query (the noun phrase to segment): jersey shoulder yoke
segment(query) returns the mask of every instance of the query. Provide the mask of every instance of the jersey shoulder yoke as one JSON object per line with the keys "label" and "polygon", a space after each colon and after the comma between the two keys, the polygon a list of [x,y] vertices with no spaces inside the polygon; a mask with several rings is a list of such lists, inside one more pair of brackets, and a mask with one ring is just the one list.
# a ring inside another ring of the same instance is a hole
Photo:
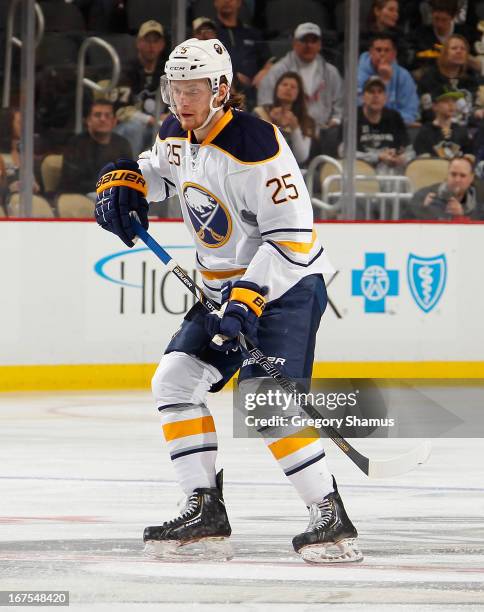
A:
{"label": "jersey shoulder yoke", "polygon": [[276,157],[280,151],[280,146],[275,126],[243,111],[228,111],[233,113],[232,118],[210,143],[222,150],[238,161],[244,163],[262,163]]}
{"label": "jersey shoulder yoke", "polygon": [[175,116],[170,114],[163,122],[159,130],[158,136],[160,140],[165,140],[168,138],[188,138],[187,131],[184,131],[178,120]]}

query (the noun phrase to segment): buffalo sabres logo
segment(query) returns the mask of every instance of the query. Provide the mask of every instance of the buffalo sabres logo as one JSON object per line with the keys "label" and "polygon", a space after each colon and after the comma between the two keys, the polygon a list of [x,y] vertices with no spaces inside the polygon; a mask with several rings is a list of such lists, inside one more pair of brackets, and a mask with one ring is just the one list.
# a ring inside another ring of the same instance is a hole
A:
{"label": "buffalo sabres logo", "polygon": [[210,248],[215,248],[220,247],[226,243],[230,237],[232,229],[232,223],[231,218],[226,208],[219,199],[206,189],[194,183],[185,183],[183,186],[183,194],[189,217],[198,238],[203,245]]}
{"label": "buffalo sabres logo", "polygon": [[447,272],[447,265],[446,258],[444,254],[438,256],[426,258],[410,254],[408,259],[407,272],[411,292],[418,306],[426,313],[432,310],[436,305],[440,299],[445,288]]}

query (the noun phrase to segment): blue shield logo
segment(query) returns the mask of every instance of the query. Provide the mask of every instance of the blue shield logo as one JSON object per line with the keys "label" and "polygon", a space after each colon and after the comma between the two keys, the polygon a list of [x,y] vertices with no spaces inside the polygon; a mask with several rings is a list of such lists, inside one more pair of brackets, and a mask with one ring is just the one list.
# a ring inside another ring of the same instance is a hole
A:
{"label": "blue shield logo", "polygon": [[408,260],[407,269],[408,281],[412,295],[418,306],[426,313],[430,312],[436,305],[439,301],[443,293],[445,287],[447,275],[447,262],[444,254],[433,257],[420,257],[410,253]]}

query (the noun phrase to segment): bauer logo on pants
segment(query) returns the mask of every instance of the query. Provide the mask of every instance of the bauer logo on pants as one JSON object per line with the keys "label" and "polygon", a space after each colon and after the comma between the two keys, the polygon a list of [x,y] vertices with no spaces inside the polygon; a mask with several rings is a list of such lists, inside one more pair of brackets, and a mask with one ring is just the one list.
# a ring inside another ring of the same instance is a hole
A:
{"label": "bauer logo on pants", "polygon": [[447,262],[444,254],[432,257],[420,257],[411,253],[408,258],[407,271],[408,281],[412,295],[419,307],[426,313],[430,312],[436,305],[439,301],[443,293],[445,287],[447,274]]}
{"label": "bauer logo on pants", "polygon": [[201,186],[187,181],[183,186],[183,194],[189,218],[199,241],[205,246],[209,248],[217,248],[222,246],[229,240],[232,229],[232,221],[227,209],[221,201],[213,194]]}

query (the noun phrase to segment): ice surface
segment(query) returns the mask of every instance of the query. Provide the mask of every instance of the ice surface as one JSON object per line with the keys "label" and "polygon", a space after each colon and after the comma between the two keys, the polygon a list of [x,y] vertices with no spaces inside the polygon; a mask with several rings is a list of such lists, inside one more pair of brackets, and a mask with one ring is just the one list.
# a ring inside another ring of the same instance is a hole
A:
{"label": "ice surface", "polygon": [[[484,524],[483,441],[475,439],[436,440],[430,461],[415,472],[390,480],[370,481],[328,440],[327,456],[349,513],[360,533],[360,546],[366,557],[362,564],[317,567],[304,564],[291,548],[291,537],[306,527],[308,514],[261,440],[232,439],[231,396],[226,392],[210,398],[219,436],[219,466],[224,468],[226,501],[233,530],[234,560],[225,563],[156,561],[143,556],[142,533],[144,526],[175,516],[180,493],[163,443],[159,419],[148,392],[84,393],[4,394],[0,398],[0,590],[70,590],[71,610],[145,612],[154,610],[267,611],[358,610],[376,612],[391,610],[484,610]],[[354,444],[364,452],[383,457],[407,450],[414,444],[412,440],[358,440]]]}

